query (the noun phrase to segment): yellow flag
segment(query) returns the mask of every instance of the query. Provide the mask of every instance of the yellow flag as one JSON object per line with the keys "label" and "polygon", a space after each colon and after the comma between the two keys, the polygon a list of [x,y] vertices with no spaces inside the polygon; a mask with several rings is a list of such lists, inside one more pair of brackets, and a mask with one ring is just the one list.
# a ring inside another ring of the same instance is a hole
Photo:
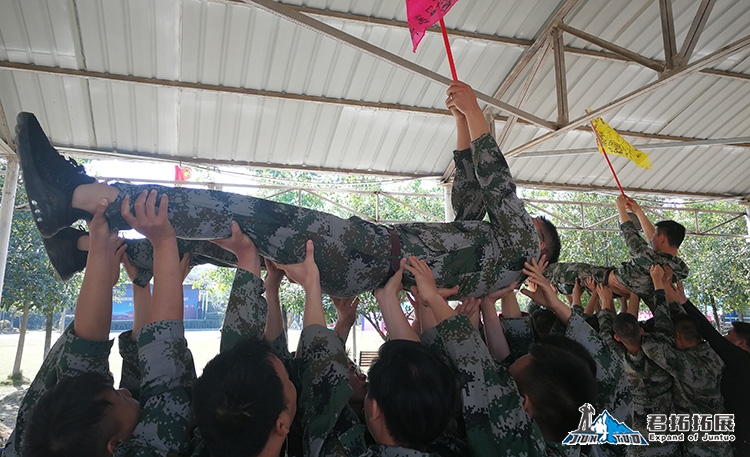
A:
{"label": "yellow flag", "polygon": [[650,170],[651,166],[649,156],[645,153],[635,148],[630,144],[600,117],[592,120],[592,125],[601,143],[597,145],[600,153],[604,153],[602,146],[607,154],[612,154],[625,157],[631,160],[639,167]]}

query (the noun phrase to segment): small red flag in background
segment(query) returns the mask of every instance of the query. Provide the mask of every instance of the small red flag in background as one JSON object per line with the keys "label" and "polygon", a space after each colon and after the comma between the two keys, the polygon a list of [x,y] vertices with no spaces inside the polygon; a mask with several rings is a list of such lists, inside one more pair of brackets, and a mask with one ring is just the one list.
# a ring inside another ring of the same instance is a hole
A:
{"label": "small red flag in background", "polygon": [[413,44],[413,52],[416,52],[417,47],[424,36],[426,29],[439,21],[450,9],[458,0],[406,0],[407,19]]}
{"label": "small red flag in background", "polygon": [[189,179],[191,175],[192,171],[192,170],[189,166],[181,167],[175,164],[175,181],[185,181]]}

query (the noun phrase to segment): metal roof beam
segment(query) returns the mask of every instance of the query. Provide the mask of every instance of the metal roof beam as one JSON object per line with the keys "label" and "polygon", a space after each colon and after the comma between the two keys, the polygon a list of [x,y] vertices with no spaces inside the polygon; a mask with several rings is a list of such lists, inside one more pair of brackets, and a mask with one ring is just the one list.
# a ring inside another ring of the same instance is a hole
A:
{"label": "metal roof beam", "polygon": [[[303,95],[280,92],[215,85],[130,76],[36,65],[0,61],[0,69],[67,76],[97,79],[127,83],[145,84],[160,87],[174,87],[178,88],[219,93],[228,93],[252,96],[274,98],[295,101],[357,107],[378,110],[388,110],[444,116],[452,116],[448,110],[396,104]],[[621,135],[665,141],[707,141],[706,139],[639,132],[634,131],[618,130]],[[493,120],[499,122],[506,122],[511,118],[505,115],[495,114]],[[750,139],[747,143],[730,143],[742,147],[750,147]],[[534,125],[529,122],[519,118],[516,123],[526,125]],[[588,127],[584,126],[576,128],[583,131],[590,131]]]}
{"label": "metal roof beam", "polygon": [[750,47],[750,34],[712,53],[677,71],[665,72],[660,79],[629,93],[571,122],[555,131],[543,135],[505,154],[507,158],[515,156],[527,150],[563,133],[576,128],[608,112],[683,78],[699,71],[707,66],[724,59],[731,55]]}
{"label": "metal roof beam", "polygon": [[703,0],[700,5],[689,30],[686,36],[679,55],[681,63],[684,65],[690,60],[701,34],[705,26],[711,11],[717,0]]}
{"label": "metal roof beam", "polygon": [[640,55],[625,48],[595,36],[578,29],[569,26],[561,22],[558,26],[558,28],[572,35],[589,42],[632,61],[659,72],[664,71],[664,65],[658,62]]}
{"label": "metal roof beam", "polygon": [[[277,2],[272,0],[231,0],[231,3],[243,3],[248,4],[320,34],[403,69],[411,72],[447,87],[452,83],[451,79],[420,66],[410,61],[328,25]],[[532,114],[516,108],[497,99],[475,91],[478,99],[490,105],[524,119],[547,130],[553,130],[557,128],[555,124]]]}
{"label": "metal roof beam", "polygon": [[[286,6],[308,15],[340,19],[346,21],[366,23],[383,26],[403,29],[408,28],[407,22],[377,18],[349,13],[345,13],[292,5]],[[511,46],[526,48],[532,45],[534,41],[508,37],[504,37],[495,35],[464,31],[456,29],[447,29],[450,36],[496,43]],[[629,63],[636,63],[629,59],[611,52],[579,48],[565,45],[564,50],[568,54],[598,59],[619,61]],[[724,78],[750,79],[750,75],[722,70],[704,69],[700,72]],[[438,27],[427,28],[426,33],[441,33]],[[667,62],[653,60],[664,68]],[[229,0],[209,0],[224,3]]]}
{"label": "metal roof beam", "polygon": [[675,58],[678,53],[676,43],[676,39],[674,25],[674,19],[672,7],[672,0],[659,0],[662,35],[664,45],[665,65],[666,69],[671,69],[675,67]]}
{"label": "metal roof beam", "polygon": [[[549,40],[546,40],[544,45],[542,47],[536,54],[534,63],[521,88],[514,106],[521,107],[527,100],[531,92],[532,84],[543,64],[547,53],[550,48]],[[518,118],[517,116],[511,115],[506,122],[500,136],[497,140],[498,145],[502,149],[510,136],[510,134]]]}

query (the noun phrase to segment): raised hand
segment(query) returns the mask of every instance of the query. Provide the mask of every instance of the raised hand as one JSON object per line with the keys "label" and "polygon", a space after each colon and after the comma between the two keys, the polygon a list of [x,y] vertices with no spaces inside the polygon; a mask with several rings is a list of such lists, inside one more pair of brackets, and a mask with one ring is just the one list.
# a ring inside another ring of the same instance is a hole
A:
{"label": "raised hand", "polygon": [[176,238],[175,232],[168,218],[168,198],[166,194],[162,195],[159,201],[158,215],[156,209],[157,191],[153,190],[149,192],[145,190],[136,198],[133,207],[135,215],[129,210],[130,198],[127,194],[123,199],[121,207],[121,214],[125,221],[134,229],[148,238],[150,242],[154,245],[165,239]]}

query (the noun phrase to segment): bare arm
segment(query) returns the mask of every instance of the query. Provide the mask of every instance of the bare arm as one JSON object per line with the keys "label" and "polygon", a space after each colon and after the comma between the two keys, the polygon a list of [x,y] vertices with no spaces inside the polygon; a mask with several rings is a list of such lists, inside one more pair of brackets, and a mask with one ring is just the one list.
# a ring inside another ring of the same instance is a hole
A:
{"label": "bare arm", "polygon": [[499,299],[508,301],[511,294],[515,300],[515,291],[516,283],[514,282],[508,287],[497,291],[482,297],[481,304],[481,311],[483,319],[486,344],[493,358],[498,361],[503,361],[510,353],[510,349],[494,304]]}
{"label": "bare arm", "polygon": [[264,280],[266,298],[268,306],[268,311],[264,334],[264,339],[269,342],[273,342],[285,332],[284,322],[281,308],[279,291],[281,282],[284,276],[284,272],[277,268],[272,261],[266,259],[266,263],[267,273]]}
{"label": "bare arm", "polygon": [[334,327],[334,331],[339,335],[344,343],[347,339],[350,331],[355,322],[357,314],[356,314],[359,301],[358,297],[341,298],[335,297],[331,297],[332,300],[337,313],[337,320]]}
{"label": "bare arm", "polygon": [[161,196],[157,214],[156,210],[157,190],[145,191],[139,195],[134,203],[135,216],[129,211],[129,196],[126,195],[122,202],[121,213],[126,222],[149,239],[154,249],[154,286],[149,323],[171,320],[182,320],[184,307],[182,285],[183,278],[175,232],[168,218],[168,198],[165,194]]}
{"label": "bare arm", "polygon": [[288,278],[301,285],[305,292],[305,306],[303,316],[303,329],[312,325],[318,325],[326,327],[326,322],[323,309],[319,270],[314,260],[314,248],[312,240],[308,240],[306,244],[306,257],[303,262],[296,264],[291,264],[285,265],[277,264],[286,274]]}
{"label": "bare arm", "polygon": [[526,262],[524,265],[523,273],[529,276],[528,281],[536,285],[536,290],[532,291],[529,289],[523,289],[522,292],[536,302],[544,306],[553,311],[563,325],[567,326],[573,311],[559,299],[555,288],[542,274],[545,264],[538,264],[534,258],[530,263]]}
{"label": "bare arm", "polygon": [[412,328],[402,310],[398,296],[401,286],[405,262],[402,258],[400,269],[386,282],[385,287],[375,290],[374,294],[380,309],[391,339],[401,339],[419,342],[420,340],[416,331]]}
{"label": "bare arm", "polygon": [[639,205],[635,200],[631,198],[627,198],[626,203],[626,207],[632,212],[636,215],[644,232],[644,235],[647,240],[651,240],[655,232],[655,228],[647,217],[642,209]]}
{"label": "bare arm", "polygon": [[75,311],[74,332],[80,338],[92,341],[105,341],[109,339],[112,311],[112,288],[119,277],[119,265],[120,259],[125,249],[123,242],[115,233],[110,232],[109,227],[104,215],[108,201],[103,199],[98,205],[92,219],[89,223],[90,237],[90,245],[84,277],[79,294]]}

